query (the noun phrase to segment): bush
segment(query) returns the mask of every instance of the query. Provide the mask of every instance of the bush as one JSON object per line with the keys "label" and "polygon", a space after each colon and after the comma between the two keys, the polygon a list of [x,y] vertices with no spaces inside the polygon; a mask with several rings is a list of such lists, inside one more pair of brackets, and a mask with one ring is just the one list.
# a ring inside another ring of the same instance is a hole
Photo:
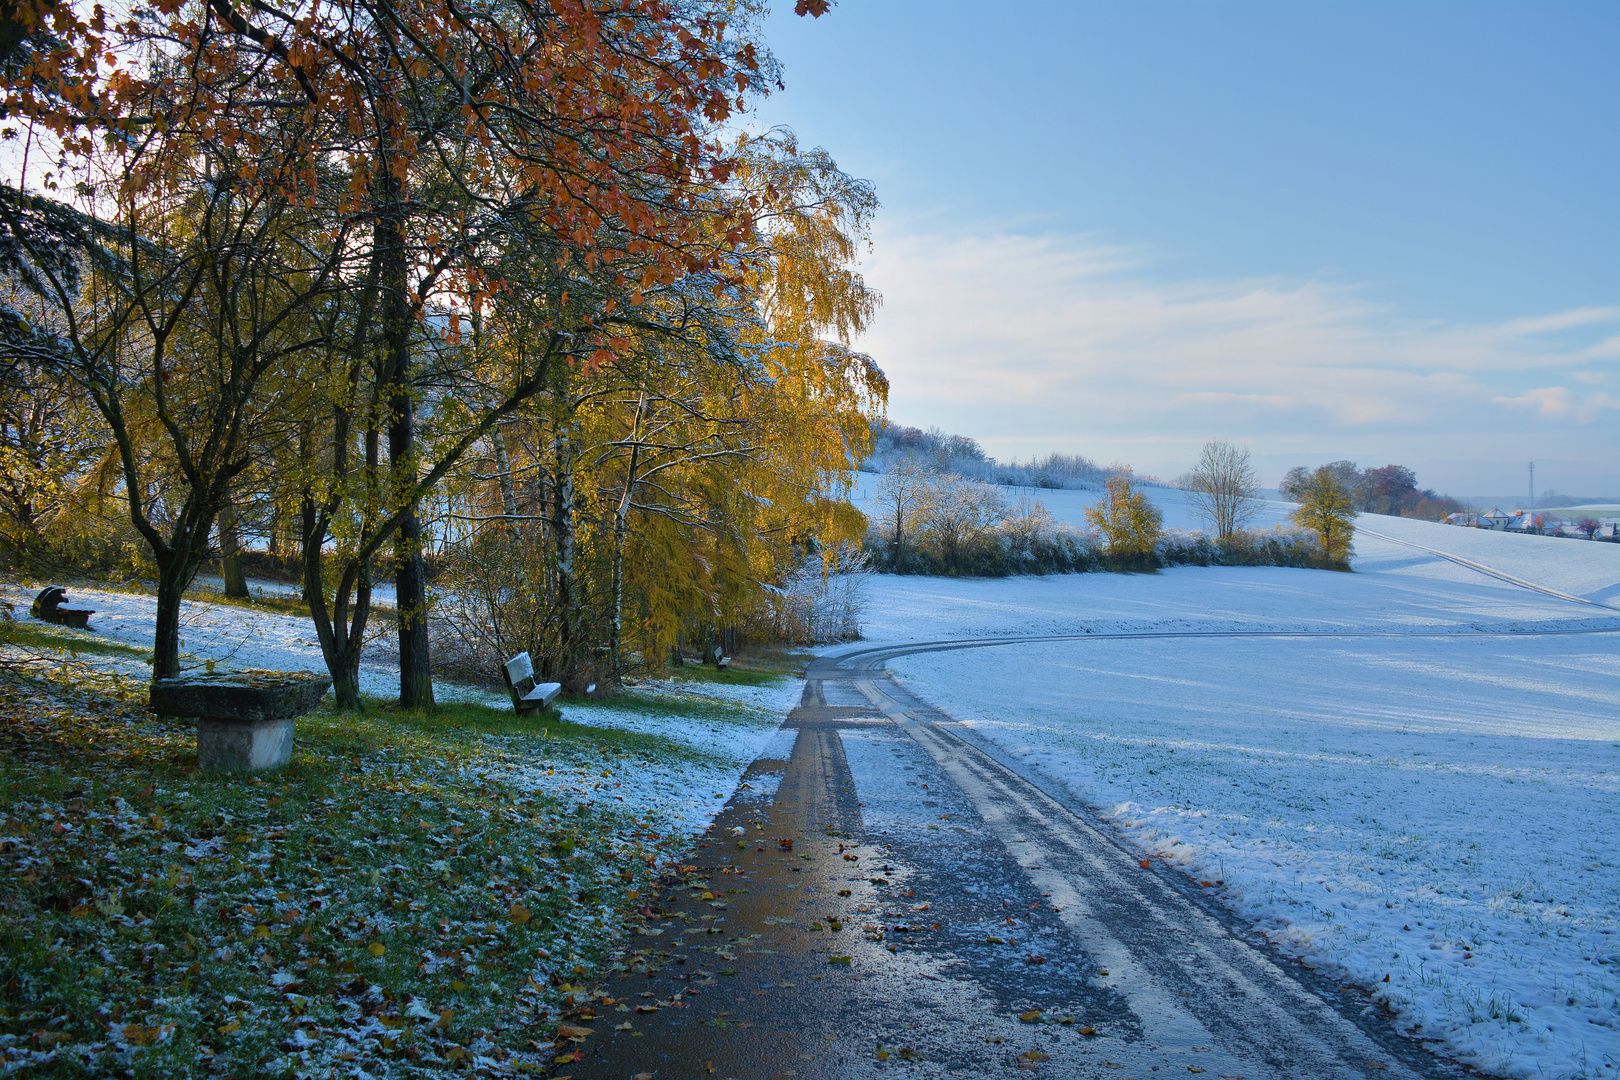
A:
{"label": "bush", "polygon": [[1317,535],[1308,529],[1279,527],[1269,530],[1238,530],[1223,541],[1199,531],[1162,531],[1147,552],[1112,553],[1097,533],[1056,522],[1040,503],[1022,504],[998,525],[968,557],[951,565],[929,548],[909,548],[901,565],[894,564],[892,539],[876,527],[867,534],[865,551],[874,570],[908,574],[995,577],[1060,573],[1148,571],[1180,565],[1272,566],[1348,570],[1347,561],[1328,557]]}
{"label": "bush", "polygon": [[773,622],[768,631],[770,639],[797,645],[811,645],[856,640],[860,637],[859,622],[867,604],[867,585],[871,576],[874,559],[869,549],[842,548],[830,559],[810,556],[778,586],[765,586],[771,598]]}

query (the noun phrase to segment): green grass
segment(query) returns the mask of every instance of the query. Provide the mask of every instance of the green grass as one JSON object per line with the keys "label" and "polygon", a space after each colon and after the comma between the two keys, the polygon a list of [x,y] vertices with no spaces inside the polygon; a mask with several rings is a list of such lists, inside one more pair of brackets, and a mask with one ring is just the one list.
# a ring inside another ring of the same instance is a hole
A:
{"label": "green grass", "polygon": [[[30,1075],[167,1077],[350,1072],[435,1076],[465,1061],[474,1043],[538,1067],[570,984],[601,964],[628,909],[672,850],[630,812],[573,791],[548,795],[503,781],[511,768],[547,758],[577,783],[634,765],[628,759],[681,752],[654,736],[457,704],[428,713],[377,709],[362,715],[317,714],[300,719],[292,766],[264,776],[209,774],[196,769],[193,727],[58,685],[0,677],[0,825],[0,980],[0,1069]],[[301,1058],[284,1045],[299,1029],[314,1039]]]}
{"label": "green grass", "polygon": [[725,685],[754,686],[768,685],[789,674],[801,671],[813,656],[804,652],[780,650],[763,650],[734,658],[728,668],[722,670],[709,665],[689,663],[681,667],[669,669],[669,678],[679,681]]}
{"label": "green grass", "polygon": [[34,621],[12,618],[0,620],[0,645],[62,653],[126,657],[146,661],[151,659],[151,651],[99,638],[91,633]]}
{"label": "green grass", "polygon": [[390,729],[414,731],[435,742],[465,742],[471,747],[488,736],[510,737],[537,751],[567,755],[582,747],[595,754],[624,757],[656,757],[688,761],[702,756],[699,752],[661,736],[612,725],[581,724],[568,719],[570,714],[589,716],[596,711],[625,710],[644,715],[744,719],[749,711],[732,703],[710,699],[699,702],[675,698],[624,696],[605,701],[571,700],[550,711],[517,716],[510,708],[458,701],[440,704],[429,710],[403,710],[374,698],[367,701],[374,717],[385,718]]}

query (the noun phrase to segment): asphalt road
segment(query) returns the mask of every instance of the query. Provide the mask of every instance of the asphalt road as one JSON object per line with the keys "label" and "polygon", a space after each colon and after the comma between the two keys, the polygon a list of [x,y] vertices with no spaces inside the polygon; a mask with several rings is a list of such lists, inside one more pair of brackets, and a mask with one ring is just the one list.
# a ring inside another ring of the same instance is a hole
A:
{"label": "asphalt road", "polygon": [[[802,701],[785,722],[798,731],[790,761],[756,761],[679,880],[647,904],[623,972],[599,987],[570,1020],[592,1033],[558,1048],[583,1055],[555,1072],[582,1080],[911,1076],[1049,1075],[1134,1080],[1202,1073],[1225,1079],[1459,1077],[1471,1074],[1394,1030],[1390,1017],[1365,995],[1284,958],[1224,910],[1211,889],[1127,848],[1091,808],[1012,764],[884,674],[883,662],[903,654],[1045,640],[1032,638],[929,642],[870,649],[816,661],[808,668]],[[1064,637],[1202,636],[1179,633]]]}

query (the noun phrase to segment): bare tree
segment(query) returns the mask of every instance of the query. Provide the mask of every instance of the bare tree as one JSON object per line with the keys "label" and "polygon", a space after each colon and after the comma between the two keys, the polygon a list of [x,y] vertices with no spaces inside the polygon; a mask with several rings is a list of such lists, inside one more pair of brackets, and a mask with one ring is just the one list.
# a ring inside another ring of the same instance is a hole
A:
{"label": "bare tree", "polygon": [[991,485],[963,479],[951,474],[938,474],[928,482],[921,519],[923,537],[948,573],[964,571],[967,558],[983,545],[1005,518],[1007,511],[1005,497],[999,489]]}
{"label": "bare tree", "polygon": [[928,493],[928,472],[913,460],[905,459],[896,464],[884,475],[878,486],[878,501],[887,523],[893,527],[893,567],[896,572],[902,572],[905,539],[909,529],[915,525],[923,509]]}
{"label": "bare tree", "polygon": [[1227,539],[1251,520],[1260,508],[1258,476],[1252,466],[1248,449],[1220,440],[1213,440],[1204,445],[1197,465],[1185,479],[1191,505],[1198,514],[1211,522],[1221,540]]}

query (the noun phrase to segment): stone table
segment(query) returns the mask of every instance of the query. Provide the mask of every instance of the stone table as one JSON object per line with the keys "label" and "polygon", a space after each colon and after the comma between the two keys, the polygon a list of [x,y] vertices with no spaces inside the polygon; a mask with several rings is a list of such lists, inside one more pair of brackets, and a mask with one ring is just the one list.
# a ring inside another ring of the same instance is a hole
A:
{"label": "stone table", "polygon": [[320,701],[332,683],[328,675],[309,672],[246,671],[189,675],[153,681],[150,693],[150,707],[160,715],[198,718],[198,767],[223,771],[248,771],[284,767],[291,758],[295,717],[308,712]]}

